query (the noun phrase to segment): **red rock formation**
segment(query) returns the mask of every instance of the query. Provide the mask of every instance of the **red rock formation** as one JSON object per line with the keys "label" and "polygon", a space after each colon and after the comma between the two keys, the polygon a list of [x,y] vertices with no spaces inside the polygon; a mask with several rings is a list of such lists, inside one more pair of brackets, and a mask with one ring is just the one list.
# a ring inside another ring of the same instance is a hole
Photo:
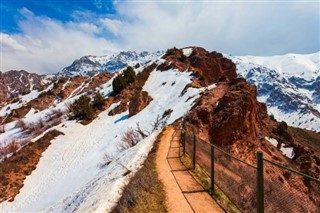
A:
{"label": "red rock formation", "polygon": [[157,68],[163,70],[167,70],[171,68],[175,68],[181,71],[185,71],[187,69],[194,72],[196,76],[201,83],[202,86],[207,86],[211,84],[216,83],[220,81],[231,81],[237,78],[236,67],[234,63],[229,59],[223,57],[222,54],[215,52],[209,52],[202,48],[198,47],[193,47],[193,53],[188,57],[184,56],[182,49],[173,49],[163,57],[167,60]]}
{"label": "red rock formation", "polygon": [[268,117],[265,105],[258,102],[256,98],[256,87],[248,84],[244,79],[238,79],[228,84],[220,84],[215,88],[209,91],[205,92],[201,98],[199,98],[194,107],[188,115],[188,120],[198,129],[203,133],[203,139],[208,140],[212,143],[225,146],[227,145],[231,145],[238,140],[244,139],[247,140],[254,140],[258,137],[261,130],[265,128],[265,121]]}
{"label": "red rock formation", "polygon": [[129,117],[131,117],[135,115],[145,108],[152,100],[152,97],[148,95],[149,94],[145,91],[142,91],[134,95],[130,101],[129,106]]}

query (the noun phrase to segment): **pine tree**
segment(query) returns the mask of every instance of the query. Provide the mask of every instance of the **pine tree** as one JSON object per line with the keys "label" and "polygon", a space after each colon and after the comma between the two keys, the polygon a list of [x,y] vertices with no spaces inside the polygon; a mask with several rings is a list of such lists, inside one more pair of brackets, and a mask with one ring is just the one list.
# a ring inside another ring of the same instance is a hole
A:
{"label": "pine tree", "polygon": [[74,117],[77,118],[82,119],[86,119],[91,120],[93,117],[94,111],[93,113],[93,108],[90,102],[91,102],[91,98],[85,95],[84,95],[77,99],[71,106],[71,110],[73,114]]}
{"label": "pine tree", "polygon": [[124,79],[129,85],[129,83],[133,83],[134,82],[136,78],[136,74],[132,67],[130,66],[128,66],[126,70],[124,72]]}
{"label": "pine tree", "polygon": [[103,96],[100,92],[96,92],[93,98],[93,107],[97,109],[101,110],[103,105],[104,105],[105,101],[104,97]]}
{"label": "pine tree", "polygon": [[123,75],[119,75],[113,80],[112,85],[113,87],[113,91],[115,95],[121,92],[121,90],[127,87],[127,83],[122,76]]}

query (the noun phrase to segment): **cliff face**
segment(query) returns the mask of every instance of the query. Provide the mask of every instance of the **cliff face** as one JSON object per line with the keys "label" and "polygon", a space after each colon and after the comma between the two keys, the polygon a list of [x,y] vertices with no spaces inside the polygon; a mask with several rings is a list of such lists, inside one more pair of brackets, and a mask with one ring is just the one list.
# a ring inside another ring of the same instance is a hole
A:
{"label": "cliff face", "polygon": [[233,81],[225,95],[220,99],[215,108],[211,110],[212,121],[209,125],[209,137],[211,142],[221,145],[231,145],[235,141],[241,139],[245,139],[245,140],[257,138],[264,127],[264,120],[268,118],[267,111],[265,105],[257,101],[257,97],[256,87],[248,84],[243,78]]}

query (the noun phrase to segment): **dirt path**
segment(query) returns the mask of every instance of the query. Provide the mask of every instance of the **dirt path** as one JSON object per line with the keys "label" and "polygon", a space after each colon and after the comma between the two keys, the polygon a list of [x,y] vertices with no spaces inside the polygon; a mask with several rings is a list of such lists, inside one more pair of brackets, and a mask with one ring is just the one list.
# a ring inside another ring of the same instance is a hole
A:
{"label": "dirt path", "polygon": [[162,137],[157,154],[156,165],[157,163],[157,170],[160,180],[164,185],[167,201],[166,199],[166,204],[169,212],[224,212],[215,202],[210,196],[196,180],[181,162],[179,158],[179,135],[175,134],[175,130],[172,126],[166,127],[166,129]]}

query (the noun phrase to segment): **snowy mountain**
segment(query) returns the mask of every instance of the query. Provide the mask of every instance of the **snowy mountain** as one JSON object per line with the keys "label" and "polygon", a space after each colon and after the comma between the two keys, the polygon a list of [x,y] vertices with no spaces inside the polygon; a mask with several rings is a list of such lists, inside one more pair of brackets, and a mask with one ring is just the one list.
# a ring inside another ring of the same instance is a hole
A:
{"label": "snowy mountain", "polygon": [[159,51],[151,53],[146,51],[139,53],[132,51],[125,51],[127,52],[114,53],[103,56],[94,56],[90,55],[88,56],[84,56],[79,59],[75,60],[70,66],[64,68],[58,75],[65,77],[82,76],[89,76],[101,72],[115,72],[120,70],[128,66],[128,65],[133,66],[137,64],[144,64],[150,61],[155,59],[164,54],[164,52]]}
{"label": "snowy mountain", "polygon": [[290,125],[297,127],[320,131],[320,52],[306,55],[292,54],[288,54],[284,55],[267,57],[245,56],[226,56],[234,61],[237,67],[237,74],[247,79],[249,83],[256,85],[258,89],[258,100],[267,104],[269,114],[272,114],[278,120],[285,121]]}
{"label": "snowy mountain", "polygon": [[39,75],[34,73],[30,73],[26,71],[23,70],[19,71],[12,70],[2,73],[0,71],[0,106],[7,101],[11,99],[13,99],[19,96],[20,95],[22,95],[30,93],[30,91],[34,90],[43,89],[43,86],[49,83],[56,78],[55,77],[54,75]]}
{"label": "snowy mountain", "polygon": [[[115,93],[113,86],[116,78],[121,76],[123,72],[109,73],[104,72],[93,75],[98,70],[80,69],[80,73],[87,76],[61,78],[53,82],[43,91],[34,90],[21,97],[19,102],[8,104],[0,109],[0,169],[5,168],[0,171],[0,208],[2,212],[111,212],[119,200],[124,188],[142,166],[158,135],[164,127],[173,124],[179,127],[181,118],[193,126],[200,139],[219,145],[228,146],[243,159],[255,159],[255,151],[268,150],[263,154],[287,162],[287,158],[267,140],[273,138],[293,149],[299,145],[287,140],[274,130],[280,125],[268,116],[265,105],[257,101],[256,88],[241,78],[237,78],[235,63],[216,52],[210,52],[198,47],[179,49],[169,49],[163,57],[156,57],[150,61],[147,55],[140,60],[139,56],[133,61],[133,55],[120,54],[128,64],[142,63],[135,70],[136,76],[134,81],[127,84],[119,93]],[[288,95],[286,86],[294,85],[288,80],[278,81],[278,73],[235,57],[239,67],[248,78],[252,75],[252,82],[267,81],[271,85],[266,94],[276,86],[275,92],[280,91],[275,98],[282,94]],[[88,120],[74,116],[76,110],[91,107],[94,115]],[[104,101],[101,108],[93,108],[97,92],[102,94]],[[88,105],[71,106],[79,101],[85,95]],[[59,134],[52,138],[47,135],[53,132]],[[64,74],[76,75],[77,71]],[[300,190],[304,197],[307,190]],[[311,99],[308,106],[314,106]],[[312,76],[308,81],[314,81]],[[319,165],[313,165],[317,170]]]}

